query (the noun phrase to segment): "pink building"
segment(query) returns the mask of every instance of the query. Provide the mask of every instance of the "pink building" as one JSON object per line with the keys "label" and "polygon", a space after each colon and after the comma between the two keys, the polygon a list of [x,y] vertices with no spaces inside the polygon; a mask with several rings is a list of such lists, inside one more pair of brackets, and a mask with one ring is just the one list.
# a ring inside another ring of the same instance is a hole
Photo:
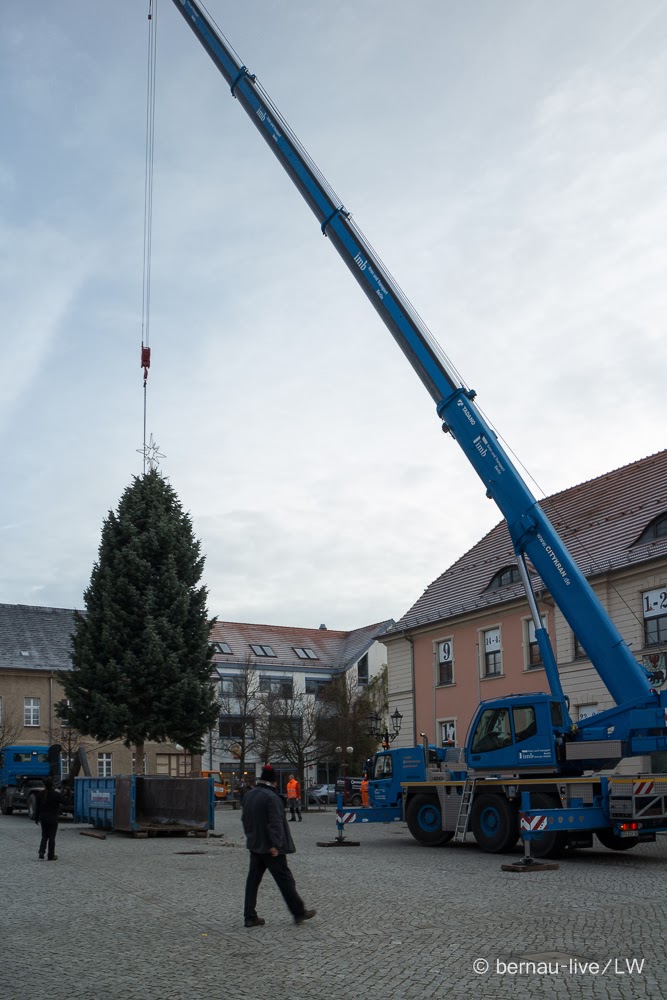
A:
{"label": "pink building", "polygon": [[[479,701],[505,694],[547,690],[547,683],[507,528],[504,520],[430,585],[407,613],[382,636],[387,648],[390,704],[403,714],[403,728],[397,745],[413,745],[424,732],[436,744],[454,738],[460,746]],[[547,498],[540,503],[565,541],[606,610],[647,670],[659,669],[667,677],[667,451],[663,451]],[[574,635],[536,573],[532,577],[540,614],[549,632],[574,721],[615,704],[586,656],[584,644]]]}

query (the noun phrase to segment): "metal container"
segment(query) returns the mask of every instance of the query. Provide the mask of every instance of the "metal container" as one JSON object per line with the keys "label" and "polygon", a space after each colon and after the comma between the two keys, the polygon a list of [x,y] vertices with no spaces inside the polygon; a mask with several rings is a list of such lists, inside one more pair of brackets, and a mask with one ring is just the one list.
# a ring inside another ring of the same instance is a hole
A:
{"label": "metal container", "polygon": [[175,778],[156,776],[121,775],[111,778],[77,778],[75,782],[75,822],[88,822],[95,827],[137,834],[204,833],[214,828],[214,782],[212,778]]}

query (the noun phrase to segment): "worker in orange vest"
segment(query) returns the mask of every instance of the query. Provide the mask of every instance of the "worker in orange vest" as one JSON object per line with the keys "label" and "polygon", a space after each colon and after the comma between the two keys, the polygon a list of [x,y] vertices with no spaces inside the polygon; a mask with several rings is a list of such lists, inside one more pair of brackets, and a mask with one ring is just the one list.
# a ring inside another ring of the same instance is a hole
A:
{"label": "worker in orange vest", "polygon": [[362,805],[364,807],[369,807],[370,804],[369,799],[369,782],[367,773],[364,773],[360,788],[361,793]]}
{"label": "worker in orange vest", "polygon": [[302,822],[301,807],[301,790],[299,781],[295,778],[293,774],[290,774],[286,788],[288,804],[291,813],[290,822],[295,822],[295,811],[298,818],[298,822]]}

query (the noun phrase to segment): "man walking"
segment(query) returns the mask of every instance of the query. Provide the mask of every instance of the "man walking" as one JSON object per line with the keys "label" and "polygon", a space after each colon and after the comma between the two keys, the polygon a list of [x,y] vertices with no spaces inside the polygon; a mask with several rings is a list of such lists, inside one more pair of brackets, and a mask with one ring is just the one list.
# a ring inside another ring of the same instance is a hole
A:
{"label": "man walking", "polygon": [[39,851],[39,859],[43,860],[48,847],[47,860],[58,860],[55,851],[55,841],[58,828],[59,814],[62,797],[60,792],[55,789],[53,780],[51,776],[44,778],[44,790],[37,795],[35,823],[40,824],[42,833]]}
{"label": "man walking", "polygon": [[316,915],[316,909],[307,910],[297,891],[294,878],[289,868],[286,855],[296,852],[286,819],[283,801],[277,790],[277,774],[268,763],[262,770],[260,778],[255,787],[245,794],[243,802],[242,821],[250,855],[250,862],[245,891],[244,912],[244,923],[247,928],[263,926],[266,921],[257,915],[256,906],[258,890],[266,869],[270,872],[294,918],[295,923],[300,924]]}
{"label": "man walking", "polygon": [[295,822],[295,811],[298,818],[298,822],[302,822],[301,809],[301,791],[300,784],[293,774],[290,774],[286,788],[288,804],[291,816],[290,822]]}

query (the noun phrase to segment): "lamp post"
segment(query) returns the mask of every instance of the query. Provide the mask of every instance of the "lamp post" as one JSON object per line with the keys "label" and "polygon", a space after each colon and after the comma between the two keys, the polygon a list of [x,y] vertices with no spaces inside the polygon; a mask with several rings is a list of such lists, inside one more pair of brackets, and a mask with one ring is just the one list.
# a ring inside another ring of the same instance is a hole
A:
{"label": "lamp post", "polygon": [[386,723],[376,712],[369,714],[367,718],[369,729],[368,735],[374,738],[382,740],[382,748],[387,749],[400,733],[403,715],[396,708],[390,717],[392,724],[392,730],[391,734]]}
{"label": "lamp post", "polygon": [[346,754],[352,754],[354,748],[351,746],[344,747],[338,746],[335,749],[336,754],[341,754],[343,787],[343,803],[347,804],[348,793],[346,783]]}

